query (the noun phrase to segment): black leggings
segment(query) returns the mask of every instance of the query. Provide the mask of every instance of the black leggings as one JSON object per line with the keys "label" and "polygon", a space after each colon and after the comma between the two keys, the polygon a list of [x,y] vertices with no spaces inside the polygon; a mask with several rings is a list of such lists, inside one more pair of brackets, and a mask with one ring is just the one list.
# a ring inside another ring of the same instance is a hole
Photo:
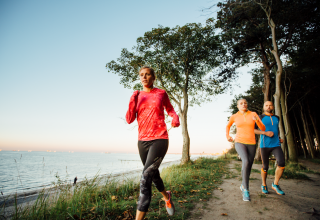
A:
{"label": "black leggings", "polygon": [[271,152],[274,156],[275,156],[277,164],[277,165],[283,169],[285,166],[285,160],[283,152],[280,146],[279,147],[267,148],[260,148],[261,152],[261,156],[263,164],[263,168],[264,172],[266,172],[268,171],[269,163],[269,157]]}
{"label": "black leggings", "polygon": [[143,212],[147,212],[151,201],[152,192],[151,189],[152,181],[160,193],[165,189],[158,169],[168,149],[168,139],[156,139],[158,140],[146,141],[138,141],[138,146],[140,157],[144,167],[140,182],[140,195],[138,201],[137,209]]}

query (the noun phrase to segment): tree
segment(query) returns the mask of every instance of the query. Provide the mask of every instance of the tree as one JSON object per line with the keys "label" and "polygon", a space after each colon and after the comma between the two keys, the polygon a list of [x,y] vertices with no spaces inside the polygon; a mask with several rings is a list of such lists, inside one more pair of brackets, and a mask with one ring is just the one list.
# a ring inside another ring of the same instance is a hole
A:
{"label": "tree", "polygon": [[[239,66],[254,62],[262,63],[264,70],[264,84],[262,90],[264,94],[264,101],[271,101],[271,94],[270,87],[271,81],[270,72],[272,67],[276,65],[276,61],[272,54],[272,48],[271,31],[268,26],[268,20],[263,9],[255,1],[249,0],[228,0],[217,4],[221,8],[217,15],[218,21],[216,27],[221,28],[222,30],[222,40],[229,50],[229,59],[238,64]],[[286,50],[290,44],[290,40],[292,37],[292,32],[295,26],[290,23],[282,22],[282,28],[276,30],[280,45],[279,55],[281,56]],[[275,13],[278,17],[283,16],[281,13]]]}
{"label": "tree", "polygon": [[115,61],[108,62],[106,66],[109,71],[118,74],[121,78],[120,83],[129,88],[140,89],[141,87],[138,76],[138,70],[144,65],[148,65],[154,68],[157,76],[156,85],[167,92],[169,97],[177,107],[181,122],[183,140],[182,163],[185,163],[190,160],[190,140],[187,123],[187,116],[189,107],[195,104],[199,105],[204,102],[209,101],[212,96],[223,92],[234,78],[234,68],[228,66],[224,69],[218,68],[214,75],[213,70],[221,65],[225,64],[224,56],[225,52],[221,44],[219,37],[214,33],[213,20],[209,19],[205,26],[195,23],[187,24],[181,27],[177,26],[173,28],[159,26],[144,34],[144,36],[137,39],[137,45],[133,48],[133,52],[123,49],[119,58]]}

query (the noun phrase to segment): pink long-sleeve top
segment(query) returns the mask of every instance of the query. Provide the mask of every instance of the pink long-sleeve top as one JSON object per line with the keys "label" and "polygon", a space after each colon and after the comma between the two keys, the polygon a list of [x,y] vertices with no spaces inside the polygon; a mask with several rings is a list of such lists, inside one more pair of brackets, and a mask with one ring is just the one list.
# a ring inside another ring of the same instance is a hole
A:
{"label": "pink long-sleeve top", "polygon": [[157,88],[153,88],[150,92],[139,91],[135,91],[131,97],[129,104],[129,108],[126,114],[126,120],[130,125],[137,117],[139,135],[138,136],[138,140],[144,141],[148,141],[158,139],[168,139],[168,134],[166,125],[165,120],[164,110],[165,108],[169,116],[173,118],[172,121],[172,126],[177,127],[180,125],[179,118],[170,102],[169,98],[165,90],[162,90]]}

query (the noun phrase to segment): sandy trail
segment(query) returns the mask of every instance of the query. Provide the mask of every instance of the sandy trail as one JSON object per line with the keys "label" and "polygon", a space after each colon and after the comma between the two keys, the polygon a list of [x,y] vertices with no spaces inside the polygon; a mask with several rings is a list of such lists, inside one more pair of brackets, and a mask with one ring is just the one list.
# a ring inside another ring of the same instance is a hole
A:
{"label": "sandy trail", "polygon": [[[265,195],[261,193],[261,177],[259,173],[252,172],[250,178],[250,188],[251,202],[244,202],[239,188],[241,183],[241,173],[234,168],[237,166],[241,166],[241,161],[233,161],[227,166],[229,166],[232,178],[225,178],[223,184],[219,185],[222,190],[213,190],[213,198],[209,200],[207,205],[204,207],[197,205],[190,219],[200,219],[204,220],[221,219],[307,219],[320,219],[320,175],[314,174],[306,174],[312,180],[291,180],[281,179],[279,183],[282,189],[287,194],[283,196],[278,195],[271,188],[271,184],[274,178],[269,175],[267,181],[267,185],[269,190],[269,194]],[[313,212],[312,207],[319,213],[315,215],[304,213],[305,212]],[[261,165],[255,163],[253,169],[261,170]],[[319,169],[320,165],[315,165]],[[222,215],[222,213],[226,213],[228,215]]]}

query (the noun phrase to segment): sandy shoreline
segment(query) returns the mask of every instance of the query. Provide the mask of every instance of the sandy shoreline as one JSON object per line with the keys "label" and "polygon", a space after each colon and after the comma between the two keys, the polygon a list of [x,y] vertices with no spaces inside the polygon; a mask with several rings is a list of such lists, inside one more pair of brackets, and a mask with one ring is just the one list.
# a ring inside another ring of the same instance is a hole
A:
{"label": "sandy shoreline", "polygon": [[[56,188],[52,187],[44,188],[32,190],[20,193],[8,195],[9,196],[0,196],[0,206],[5,208],[5,214],[8,218],[14,213],[15,207],[16,202],[19,207],[23,208],[26,206],[31,205],[36,201],[40,193],[44,193],[45,197],[59,193]],[[138,182],[140,180],[140,176],[143,169],[143,166],[141,168],[120,173],[99,175],[100,180],[100,184],[104,184],[106,181],[115,180],[120,182],[124,181],[128,179]],[[160,165],[160,171],[165,168],[172,165],[181,163],[179,159],[178,160],[165,162]],[[80,181],[76,184],[80,184],[84,181]],[[71,190],[75,187],[71,184]]]}

